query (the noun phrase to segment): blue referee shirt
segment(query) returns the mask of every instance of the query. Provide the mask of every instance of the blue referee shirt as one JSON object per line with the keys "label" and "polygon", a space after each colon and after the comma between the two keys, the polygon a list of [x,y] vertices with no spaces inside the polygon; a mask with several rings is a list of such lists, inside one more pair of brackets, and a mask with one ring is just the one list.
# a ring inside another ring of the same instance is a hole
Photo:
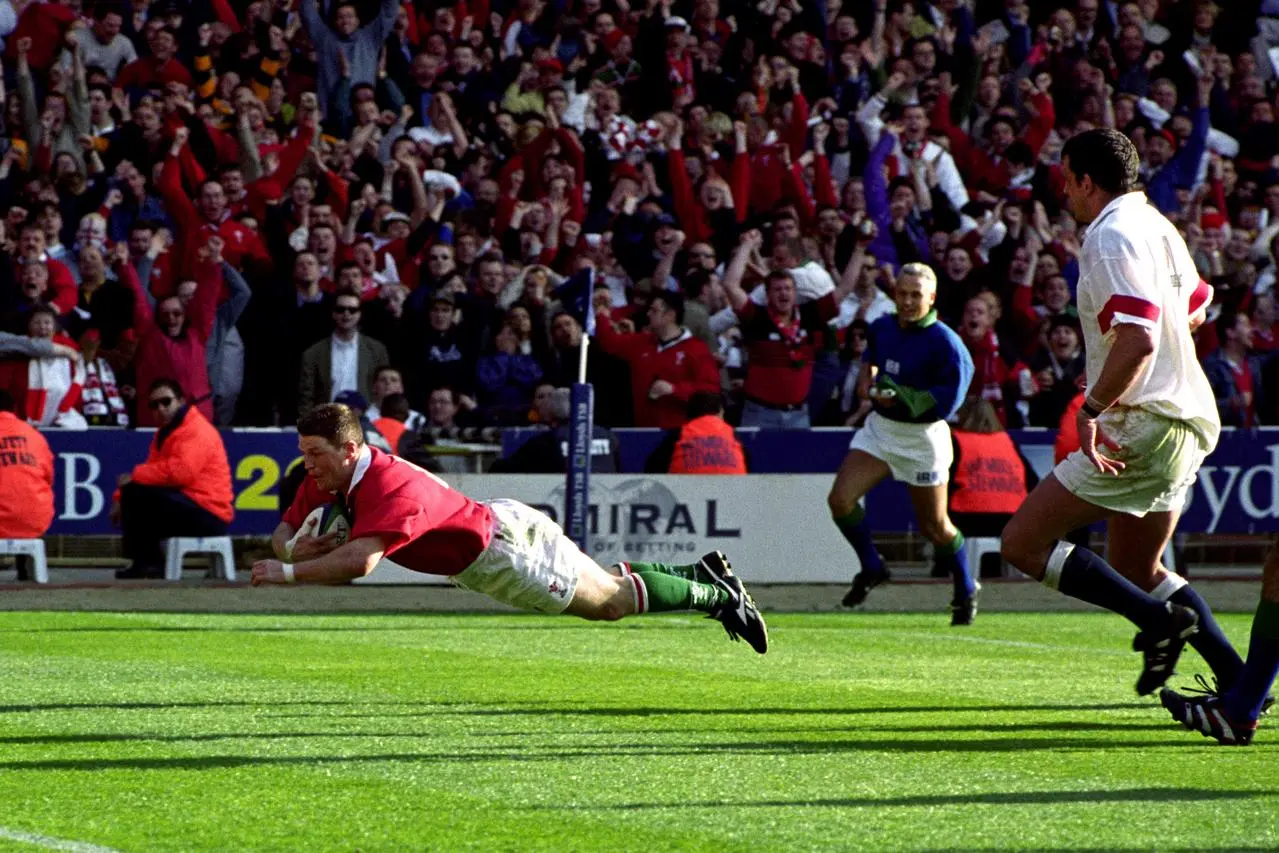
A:
{"label": "blue referee shirt", "polygon": [[934,309],[919,321],[902,328],[896,315],[885,315],[869,325],[866,359],[880,371],[880,376],[887,376],[900,386],[930,393],[936,402],[935,408],[914,417],[900,403],[889,406],[876,405],[876,411],[893,420],[924,423],[949,419],[960,407],[974,375],[974,366],[970,355],[961,338],[938,319]]}

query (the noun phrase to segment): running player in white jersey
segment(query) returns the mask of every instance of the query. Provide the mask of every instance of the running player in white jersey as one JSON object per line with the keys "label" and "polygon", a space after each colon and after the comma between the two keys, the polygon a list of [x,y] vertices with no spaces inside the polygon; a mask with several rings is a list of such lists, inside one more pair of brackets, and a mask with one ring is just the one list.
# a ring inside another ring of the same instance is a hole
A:
{"label": "running player in white jersey", "polygon": [[[1188,638],[1212,667],[1222,690],[1236,680],[1243,664],[1218,627],[1207,605],[1184,580],[1161,566],[1161,557],[1201,463],[1215,446],[1220,430],[1214,395],[1196,356],[1191,333],[1211,298],[1211,288],[1199,279],[1193,259],[1173,225],[1137,189],[1139,156],[1130,139],[1111,129],[1098,129],[1072,137],[1063,149],[1063,172],[1068,209],[1080,224],[1088,226],[1081,253],[1078,305],[1086,345],[1088,393],[1077,420],[1082,448],[1063,460],[1028,497],[1003,532],[1002,553],[1008,561],[1046,586],[1121,614],[1141,628],[1133,648],[1144,653],[1144,669],[1137,683],[1138,694],[1146,695],[1165,684]],[[1109,564],[1094,552],[1062,541],[1066,532],[1107,519]]]}

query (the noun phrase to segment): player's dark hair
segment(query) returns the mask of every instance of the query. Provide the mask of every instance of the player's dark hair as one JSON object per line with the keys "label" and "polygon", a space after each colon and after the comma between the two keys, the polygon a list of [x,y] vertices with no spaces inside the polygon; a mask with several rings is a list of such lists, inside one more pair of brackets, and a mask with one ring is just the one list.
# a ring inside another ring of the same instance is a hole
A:
{"label": "player's dark hair", "polygon": [[380,411],[383,417],[388,417],[403,422],[407,421],[410,414],[410,407],[407,398],[404,394],[394,393],[386,396],[380,406]]}
{"label": "player's dark hair", "polygon": [[339,448],[349,441],[359,446],[364,445],[364,433],[359,419],[354,410],[344,404],[334,403],[326,403],[318,406],[298,418],[297,429],[299,436],[322,438],[335,448]]}
{"label": "player's dark hair", "polygon": [[690,396],[686,409],[686,415],[690,420],[707,415],[720,415],[723,411],[722,399],[720,393],[706,392],[696,392]]}
{"label": "player's dark hair", "polygon": [[14,399],[10,393],[4,389],[0,389],[0,412],[14,412],[16,408]]}
{"label": "player's dark hair", "polygon": [[674,291],[662,290],[652,294],[652,300],[659,300],[666,306],[675,313],[676,323],[682,325],[684,321],[684,299],[683,294]]}
{"label": "player's dark hair", "polygon": [[1138,184],[1140,159],[1135,146],[1125,135],[1116,130],[1108,128],[1098,128],[1072,136],[1065,144],[1062,151],[1063,162],[1068,159],[1077,181],[1089,176],[1098,188],[1112,195],[1118,195],[1132,191]]}
{"label": "player's dark hair", "polygon": [[179,382],[171,378],[163,377],[155,380],[151,383],[148,389],[148,395],[160,389],[167,389],[178,399],[185,399],[185,394]]}

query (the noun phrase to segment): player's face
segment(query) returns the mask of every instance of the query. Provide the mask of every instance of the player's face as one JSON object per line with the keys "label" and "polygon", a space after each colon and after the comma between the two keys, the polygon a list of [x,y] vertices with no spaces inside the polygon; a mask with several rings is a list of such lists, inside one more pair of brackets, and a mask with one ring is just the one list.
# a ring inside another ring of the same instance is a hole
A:
{"label": "player's face", "polygon": [[1095,216],[1089,211],[1088,198],[1093,188],[1092,180],[1088,176],[1081,179],[1071,169],[1070,161],[1068,157],[1063,160],[1062,169],[1064,181],[1064,193],[1066,197],[1066,206],[1074,219],[1083,226],[1090,223]]}
{"label": "player's face", "polygon": [[905,275],[898,281],[895,291],[895,299],[899,320],[907,323],[918,322],[931,310],[936,298],[935,288],[917,276]]}
{"label": "player's face", "polygon": [[299,448],[302,454],[304,467],[320,489],[327,492],[335,492],[343,487],[348,469],[358,455],[358,449],[352,441],[340,447],[336,447],[320,436],[299,436]]}

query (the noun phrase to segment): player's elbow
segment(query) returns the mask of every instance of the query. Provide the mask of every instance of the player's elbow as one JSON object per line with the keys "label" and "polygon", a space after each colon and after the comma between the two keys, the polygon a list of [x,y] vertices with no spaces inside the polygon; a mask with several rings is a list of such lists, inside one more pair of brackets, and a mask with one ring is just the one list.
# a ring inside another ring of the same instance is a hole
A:
{"label": "player's elbow", "polygon": [[352,568],[355,572],[353,577],[357,578],[367,576],[372,573],[383,557],[380,550],[363,555],[359,560],[353,562]]}

